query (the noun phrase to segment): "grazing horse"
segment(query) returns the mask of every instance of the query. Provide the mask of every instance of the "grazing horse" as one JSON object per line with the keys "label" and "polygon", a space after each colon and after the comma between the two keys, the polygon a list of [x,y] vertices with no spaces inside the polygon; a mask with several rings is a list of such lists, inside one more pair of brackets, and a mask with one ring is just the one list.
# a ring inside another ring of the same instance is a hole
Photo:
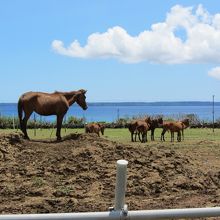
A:
{"label": "grazing horse", "polygon": [[[34,92],[29,92],[25,93],[19,98],[18,105],[18,113],[20,124],[20,128],[24,134],[25,139],[29,139],[26,129],[27,127],[27,122],[32,113],[35,112],[41,115],[47,116],[52,115],[57,115],[57,130],[56,132],[57,140],[61,140],[61,136],[60,134],[63,118],[66,113],[71,105],[76,102],[83,110],[87,110],[86,95],[85,97],[86,90],[82,89],[81,90],[68,92],[57,92],[52,93]],[[24,119],[22,117],[24,111]]]}
{"label": "grazing horse", "polygon": [[154,132],[156,128],[158,128],[162,127],[163,123],[163,119],[160,117],[161,118],[152,119],[150,124],[151,136],[151,141],[152,141],[156,140],[154,138]]}
{"label": "grazing horse", "polygon": [[163,130],[161,134],[161,141],[165,141],[164,134],[167,132],[165,131],[170,131],[171,133],[171,142],[175,141],[174,140],[174,132],[177,132],[177,141],[180,142],[181,140],[181,130],[182,132],[182,136],[183,134],[183,130],[189,126],[189,119],[185,119],[181,121],[173,121],[169,122],[171,121],[165,122],[163,124]]}
{"label": "grazing horse", "polygon": [[[139,139],[141,142],[140,134],[137,130],[136,128],[144,122],[148,124],[152,123],[151,122],[151,121],[150,117],[148,117],[144,120],[136,120],[132,122],[129,124],[128,123],[128,128],[131,134],[131,141],[134,142],[134,141],[136,142],[136,137],[138,133]],[[134,137],[133,137],[135,135],[135,141],[134,138]]]}
{"label": "grazing horse", "polygon": [[90,123],[92,124],[87,124],[85,127],[85,133],[95,133],[99,136],[101,135],[99,134],[101,131],[102,135],[104,135],[104,131],[105,127],[103,124],[97,123]]}

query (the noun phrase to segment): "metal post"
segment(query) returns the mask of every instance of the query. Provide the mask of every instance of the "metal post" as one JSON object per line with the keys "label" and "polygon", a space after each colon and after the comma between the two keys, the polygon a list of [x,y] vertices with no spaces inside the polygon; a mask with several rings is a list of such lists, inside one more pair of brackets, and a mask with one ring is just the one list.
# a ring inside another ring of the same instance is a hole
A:
{"label": "metal post", "polygon": [[13,128],[15,131],[15,117],[13,113]]}
{"label": "metal post", "polygon": [[119,107],[117,110],[117,120],[119,121],[120,116]]}
{"label": "metal post", "polygon": [[212,114],[213,112],[213,133],[214,131],[214,121],[215,119],[214,112],[215,114],[214,109],[214,94],[213,96],[213,106],[212,104],[213,109]]}
{"label": "metal post", "polygon": [[124,203],[125,201],[126,183],[127,179],[127,167],[128,161],[124,160],[118,160],[117,163],[117,169],[116,180],[115,197],[115,201],[114,210],[116,211],[123,210],[125,205]]}
{"label": "metal post", "polygon": [[88,212],[86,213],[61,213],[41,214],[29,214],[11,215],[0,215],[0,220],[121,220],[120,212]]}
{"label": "metal post", "polygon": [[64,126],[65,134],[67,131],[67,127],[66,123],[67,119],[65,114],[64,121]]}
{"label": "metal post", "polygon": [[213,207],[211,208],[198,208],[178,209],[174,209],[154,210],[149,210],[133,211],[129,211],[128,216],[130,220],[149,220],[176,219],[190,219],[194,218],[199,219],[197,218],[212,217],[219,217],[220,215],[220,208],[218,207]]}
{"label": "metal post", "polygon": [[151,220],[174,219],[186,219],[210,217],[219,217],[215,219],[219,219],[220,213],[220,207],[214,207],[210,208],[199,208],[177,209],[151,210],[129,211],[127,216],[122,216],[120,211],[101,212],[67,213],[62,213],[40,214],[26,214],[4,215],[0,215],[0,220],[123,220],[127,219],[132,220]]}
{"label": "metal post", "polygon": [[40,114],[40,131],[42,131],[42,116]]}
{"label": "metal post", "polygon": [[36,136],[36,116],[34,112],[34,136]]}

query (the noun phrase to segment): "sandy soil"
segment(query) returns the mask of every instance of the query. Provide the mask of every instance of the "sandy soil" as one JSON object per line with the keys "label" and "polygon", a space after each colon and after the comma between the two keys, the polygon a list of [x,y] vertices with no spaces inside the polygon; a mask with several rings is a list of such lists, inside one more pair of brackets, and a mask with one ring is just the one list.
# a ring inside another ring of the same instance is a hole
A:
{"label": "sandy soil", "polygon": [[183,150],[183,151],[172,149],[165,146],[156,144],[150,147],[126,145],[104,139],[92,134],[74,134],[64,137],[63,142],[40,141],[32,141],[24,140],[19,133],[0,135],[0,213],[39,213],[105,211],[114,204],[114,196],[116,172],[116,161],[119,159],[125,159],[129,161],[128,168],[128,175],[126,201],[130,210],[173,208],[218,206],[220,203],[220,181],[219,162],[213,154],[195,151]]}

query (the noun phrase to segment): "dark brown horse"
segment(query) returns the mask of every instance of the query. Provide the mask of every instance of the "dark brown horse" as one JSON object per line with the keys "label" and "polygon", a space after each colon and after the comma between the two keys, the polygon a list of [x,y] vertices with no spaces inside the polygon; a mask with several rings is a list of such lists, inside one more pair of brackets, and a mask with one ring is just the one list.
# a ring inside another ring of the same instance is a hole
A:
{"label": "dark brown horse", "polygon": [[151,136],[151,141],[152,141],[156,140],[154,138],[154,132],[156,128],[161,128],[163,125],[163,120],[161,116],[160,118],[156,118],[151,120],[150,124]]}
{"label": "dark brown horse", "polygon": [[[67,92],[57,92],[52,93],[34,92],[29,92],[25,93],[19,98],[18,105],[18,113],[20,124],[20,128],[24,134],[25,139],[29,139],[26,129],[28,120],[32,113],[35,112],[41,115],[47,116],[52,115],[57,115],[57,130],[56,132],[57,140],[61,140],[61,136],[60,134],[63,118],[66,113],[71,105],[76,102],[81,108],[85,110],[87,109],[86,96],[85,97],[86,90],[80,89],[82,90]],[[22,117],[24,111],[24,117]]]}

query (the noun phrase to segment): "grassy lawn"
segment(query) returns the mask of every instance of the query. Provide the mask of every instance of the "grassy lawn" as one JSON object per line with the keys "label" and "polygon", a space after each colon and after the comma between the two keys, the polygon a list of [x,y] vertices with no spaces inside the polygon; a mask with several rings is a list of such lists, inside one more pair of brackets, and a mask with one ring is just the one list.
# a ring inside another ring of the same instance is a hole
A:
{"label": "grassy lawn", "polygon": [[[184,142],[203,141],[215,141],[220,143],[220,129],[215,129],[214,133],[211,129],[204,128],[202,129],[196,128],[198,129],[186,129],[184,132],[185,139]],[[128,130],[129,129],[124,128],[120,129],[107,129],[109,128],[105,129],[105,133],[104,137],[110,140],[117,141],[124,143],[131,143],[130,138],[130,134]],[[56,138],[55,133],[56,135],[56,130],[54,129],[36,129],[36,131],[33,129],[28,129],[28,133],[31,139],[52,139]],[[84,129],[62,129],[61,134],[63,136],[67,135],[71,133],[84,133]],[[160,141],[160,135],[162,130],[160,129],[156,129],[155,132],[155,138],[156,142]],[[17,130],[9,129],[0,129],[0,134],[2,133],[6,133],[17,132],[17,131]],[[165,135],[166,142],[170,142],[170,134],[168,131]],[[150,132],[148,132],[148,138],[150,144],[150,138]],[[18,132],[19,132],[21,131],[19,129]]]}
{"label": "grassy lawn", "polygon": [[[209,129],[203,128],[205,129],[186,129],[184,132],[185,141],[186,140],[205,140],[220,141],[220,129],[215,129],[214,134],[212,130],[213,129]],[[126,142],[130,142],[130,134],[128,130],[129,129],[106,129],[105,134],[109,139],[117,141]],[[156,129],[155,132],[155,139],[158,141],[160,141],[160,136],[162,129]],[[165,135],[165,137],[166,141],[170,141],[170,134],[168,131]],[[150,132],[148,132],[148,140],[150,140]]]}

